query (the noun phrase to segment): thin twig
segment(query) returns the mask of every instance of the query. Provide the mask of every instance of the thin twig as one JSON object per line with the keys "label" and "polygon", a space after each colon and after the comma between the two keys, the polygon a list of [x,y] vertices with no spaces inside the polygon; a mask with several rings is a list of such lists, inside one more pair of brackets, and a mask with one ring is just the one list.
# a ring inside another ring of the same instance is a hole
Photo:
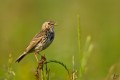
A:
{"label": "thin twig", "polygon": [[45,56],[41,56],[41,59],[38,64],[35,75],[36,79],[37,80],[39,80],[39,76],[40,70],[44,69],[43,68],[43,66],[46,60]]}
{"label": "thin twig", "polygon": [[46,62],[45,63],[45,64],[53,62],[53,63],[57,63],[63,66],[68,73],[69,75],[69,71],[66,65],[63,63],[59,61],[54,60],[50,60]]}

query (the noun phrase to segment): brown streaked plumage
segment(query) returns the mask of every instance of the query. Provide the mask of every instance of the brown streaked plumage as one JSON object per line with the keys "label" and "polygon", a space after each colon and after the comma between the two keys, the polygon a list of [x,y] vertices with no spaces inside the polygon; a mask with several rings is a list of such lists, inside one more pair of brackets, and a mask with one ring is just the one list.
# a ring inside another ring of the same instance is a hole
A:
{"label": "brown streaked plumage", "polygon": [[41,31],[33,37],[33,38],[26,49],[25,50],[22,55],[21,55],[17,58],[16,62],[20,62],[26,55],[32,52],[34,52],[34,54],[38,62],[38,57],[37,59],[36,53],[38,53],[47,48],[52,42],[54,38],[54,24],[56,24],[52,21],[48,21],[48,22],[43,23]]}

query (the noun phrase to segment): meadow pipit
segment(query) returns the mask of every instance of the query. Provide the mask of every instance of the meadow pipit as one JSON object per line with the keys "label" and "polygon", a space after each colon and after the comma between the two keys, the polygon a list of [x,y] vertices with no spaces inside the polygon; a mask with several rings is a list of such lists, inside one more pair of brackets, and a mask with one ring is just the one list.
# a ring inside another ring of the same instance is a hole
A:
{"label": "meadow pipit", "polygon": [[52,42],[54,38],[54,34],[55,36],[54,31],[54,27],[55,23],[53,21],[50,21],[43,23],[41,31],[37,34],[35,35],[31,41],[28,46],[23,53],[24,54],[22,54],[17,58],[16,62],[20,62],[26,55],[32,52],[34,52],[35,57],[37,60],[38,61],[37,55],[36,54],[47,48]]}

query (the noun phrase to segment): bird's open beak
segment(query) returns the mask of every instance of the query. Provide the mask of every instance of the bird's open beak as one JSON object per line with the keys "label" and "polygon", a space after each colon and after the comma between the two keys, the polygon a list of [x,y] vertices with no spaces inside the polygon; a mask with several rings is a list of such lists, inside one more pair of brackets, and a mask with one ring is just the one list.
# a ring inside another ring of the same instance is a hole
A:
{"label": "bird's open beak", "polygon": [[57,22],[56,24],[55,22],[54,26],[58,26]]}

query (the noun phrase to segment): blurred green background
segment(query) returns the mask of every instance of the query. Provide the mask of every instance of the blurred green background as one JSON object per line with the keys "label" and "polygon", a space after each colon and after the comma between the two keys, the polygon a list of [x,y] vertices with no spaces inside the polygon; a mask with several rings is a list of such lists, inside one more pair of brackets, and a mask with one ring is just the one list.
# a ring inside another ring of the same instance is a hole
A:
{"label": "blurred green background", "polygon": [[[79,75],[80,59],[80,54],[78,48],[78,35],[77,31],[78,23],[78,19],[77,15],[81,16],[80,17],[81,46],[81,50],[80,52],[82,53],[85,44],[86,38],[89,34],[91,36],[94,47],[88,60],[87,66],[87,70],[83,77],[84,80],[104,80],[108,74],[110,74],[109,70],[111,66],[117,65],[113,70],[112,74],[120,74],[120,69],[116,67],[120,67],[119,63],[120,63],[120,12],[120,1],[118,0],[0,0],[0,80],[2,80],[6,77],[5,74],[6,73],[5,68],[7,66],[9,57],[8,56],[11,52],[13,59],[13,61],[22,53],[28,44],[29,42],[36,33],[40,31],[41,26],[43,22],[50,20],[57,22],[58,26],[55,27],[55,38],[51,46],[45,50],[41,52],[41,54],[45,53],[46,55],[47,60],[51,60],[54,59],[62,62],[67,65],[67,66],[71,71],[72,69],[72,57],[74,54],[75,58],[75,67],[77,71],[77,75]],[[13,63],[12,67],[16,75],[15,76],[15,80],[34,80],[34,74],[37,64],[37,63],[33,54],[28,54],[19,64],[17,63]],[[66,80],[66,76],[67,74],[65,70],[60,66],[55,64],[51,64],[49,65],[50,69],[50,76],[51,80]],[[78,79],[79,80],[79,76]]]}

